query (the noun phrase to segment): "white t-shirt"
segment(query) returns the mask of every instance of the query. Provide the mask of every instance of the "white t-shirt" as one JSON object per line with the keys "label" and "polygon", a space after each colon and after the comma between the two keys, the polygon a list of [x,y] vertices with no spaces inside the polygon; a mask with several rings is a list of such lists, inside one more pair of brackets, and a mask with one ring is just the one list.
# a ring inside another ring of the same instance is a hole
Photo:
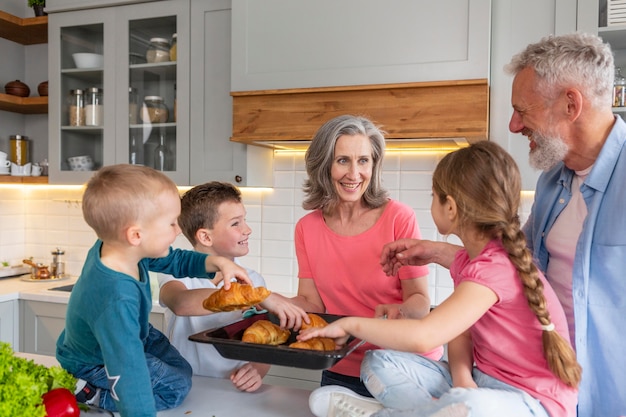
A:
{"label": "white t-shirt", "polygon": [[587,212],[587,208],[579,188],[592,168],[590,167],[582,171],[576,171],[572,183],[572,196],[569,202],[557,218],[546,238],[546,247],[549,253],[549,261],[546,276],[558,297],[566,314],[571,344],[575,347],[575,329],[572,290],[572,273],[576,247]]}
{"label": "white t-shirt", "polygon": [[[204,316],[176,316],[171,310],[166,308],[165,316],[167,321],[167,335],[170,341],[179,351],[192,367],[194,374],[211,377],[228,378],[233,371],[243,366],[246,362],[228,359],[221,356],[211,344],[201,343],[188,340],[189,336],[209,329],[222,327],[242,319],[242,311],[215,313]],[[181,281],[188,289],[211,288],[219,288],[223,286],[222,282],[216,287],[209,278],[184,278],[178,279],[166,274],[157,274],[158,281],[160,287],[172,280]],[[256,271],[246,268],[247,273],[254,286],[265,286],[264,278]],[[236,259],[235,263],[240,264]]]}

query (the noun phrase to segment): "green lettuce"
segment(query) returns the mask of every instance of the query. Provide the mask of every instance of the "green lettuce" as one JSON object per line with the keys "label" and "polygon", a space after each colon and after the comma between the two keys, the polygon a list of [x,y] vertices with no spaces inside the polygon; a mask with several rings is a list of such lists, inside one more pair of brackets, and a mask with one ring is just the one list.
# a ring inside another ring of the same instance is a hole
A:
{"label": "green lettuce", "polygon": [[73,393],[75,389],[76,379],[61,367],[55,366],[48,368],[43,365],[35,364],[34,361],[14,356],[14,353],[9,343],[0,342],[0,417],[42,417],[46,416],[45,408],[41,406],[43,401],[42,395],[52,389],[59,388],[67,388]]}

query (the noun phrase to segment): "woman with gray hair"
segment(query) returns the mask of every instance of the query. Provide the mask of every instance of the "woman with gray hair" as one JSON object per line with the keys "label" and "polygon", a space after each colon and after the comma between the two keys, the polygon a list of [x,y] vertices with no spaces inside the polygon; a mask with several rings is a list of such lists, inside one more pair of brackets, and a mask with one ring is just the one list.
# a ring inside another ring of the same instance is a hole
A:
{"label": "woman with gray hair", "polygon": [[[383,245],[400,238],[421,238],[414,211],[410,207],[390,198],[382,183],[382,167],[385,150],[385,141],[381,130],[365,117],[342,115],[326,122],[315,135],[305,157],[307,176],[303,188],[305,195],[303,208],[313,210],[298,221],[295,232],[295,240],[299,271],[298,295],[292,300],[308,312],[325,312],[330,314],[393,319],[404,317],[420,318],[428,314],[431,305],[428,292],[428,268],[424,266],[407,267],[389,277],[385,274],[379,262]],[[360,367],[365,351],[378,348],[370,344],[365,344],[332,367],[323,372],[321,385],[340,385],[362,395],[371,396],[360,379]],[[442,346],[425,355],[438,360],[442,355]],[[328,401],[328,398],[312,398],[311,401]]]}

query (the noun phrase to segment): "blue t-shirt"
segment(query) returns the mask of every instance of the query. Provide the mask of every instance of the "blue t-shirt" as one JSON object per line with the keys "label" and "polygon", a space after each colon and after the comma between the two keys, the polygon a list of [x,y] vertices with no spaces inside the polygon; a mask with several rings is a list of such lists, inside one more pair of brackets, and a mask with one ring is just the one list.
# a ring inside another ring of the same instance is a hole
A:
{"label": "blue t-shirt", "polygon": [[156,416],[151,380],[144,352],[149,330],[149,317],[152,307],[152,302],[148,271],[163,272],[178,277],[213,277],[213,273],[207,273],[205,267],[206,254],[190,251],[170,249],[169,255],[163,258],[142,260],[138,263],[140,280],[110,269],[100,261],[100,251],[103,243],[99,239],[88,253],[82,272],[72,291],[68,304],[65,327],[57,342],[56,358],[63,367],[73,374],[90,367],[105,366],[111,385],[112,395],[118,397],[118,409],[122,415],[137,416]]}

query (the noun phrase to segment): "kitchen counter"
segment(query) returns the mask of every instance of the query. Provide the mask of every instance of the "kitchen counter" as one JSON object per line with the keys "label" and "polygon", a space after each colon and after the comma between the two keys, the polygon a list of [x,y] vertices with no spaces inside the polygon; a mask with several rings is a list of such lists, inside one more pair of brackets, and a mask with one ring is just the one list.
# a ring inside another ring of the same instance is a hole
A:
{"label": "kitchen counter", "polygon": [[[290,387],[271,385],[266,384],[254,393],[246,393],[238,391],[229,380],[197,376],[194,376],[191,390],[181,406],[174,409],[158,412],[157,417],[184,417],[188,416],[207,417],[231,417],[237,415],[248,415],[256,417],[312,417],[308,404],[309,390]],[[54,357],[21,353],[16,353],[16,355],[30,359],[47,366],[59,365]]]}
{"label": "kitchen counter", "polygon": [[[50,291],[51,288],[74,284],[79,277],[74,276],[67,279],[57,280],[23,281],[23,277],[29,278],[31,275],[24,275],[19,277],[5,278],[0,279],[0,302],[15,300],[22,300],[37,301],[67,304],[71,292],[59,291]],[[158,301],[154,301],[152,311],[156,313],[165,313],[165,308],[160,305]]]}

